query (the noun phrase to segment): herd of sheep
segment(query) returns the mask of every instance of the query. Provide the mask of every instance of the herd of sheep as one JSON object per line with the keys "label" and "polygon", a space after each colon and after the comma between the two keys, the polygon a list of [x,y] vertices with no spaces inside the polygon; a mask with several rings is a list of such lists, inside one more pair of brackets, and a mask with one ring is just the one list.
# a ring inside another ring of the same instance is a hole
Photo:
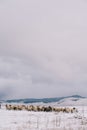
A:
{"label": "herd of sheep", "polygon": [[38,111],[51,112],[53,111],[54,112],[61,112],[72,113],[77,112],[77,109],[75,108],[61,107],[57,107],[45,106],[41,106],[27,105],[18,105],[6,104],[6,109],[9,110],[22,110],[33,111],[38,112],[36,111],[40,112]]}

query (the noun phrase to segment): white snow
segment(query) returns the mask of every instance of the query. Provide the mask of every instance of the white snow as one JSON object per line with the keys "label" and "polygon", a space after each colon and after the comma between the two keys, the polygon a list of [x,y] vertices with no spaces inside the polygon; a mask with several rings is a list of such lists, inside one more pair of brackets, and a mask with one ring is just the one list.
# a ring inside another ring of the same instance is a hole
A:
{"label": "white snow", "polygon": [[68,98],[60,100],[59,102],[53,103],[50,105],[59,106],[85,106],[83,105],[87,106],[87,98],[77,98],[71,97],[73,98]]}
{"label": "white snow", "polygon": [[[0,130],[87,130],[87,106],[76,106],[76,108],[77,108],[79,112],[77,113],[65,113],[59,112],[61,113],[49,112],[37,112],[21,111],[16,111],[12,110],[10,111],[6,110],[3,106],[1,110],[0,108]],[[69,107],[71,107],[70,105]]]}

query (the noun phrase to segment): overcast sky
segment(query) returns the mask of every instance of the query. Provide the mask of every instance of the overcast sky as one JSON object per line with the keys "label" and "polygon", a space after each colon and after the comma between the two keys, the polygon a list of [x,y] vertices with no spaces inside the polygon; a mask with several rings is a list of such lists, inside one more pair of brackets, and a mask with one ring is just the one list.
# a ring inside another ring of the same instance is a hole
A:
{"label": "overcast sky", "polygon": [[0,0],[0,96],[2,99],[23,98],[35,98],[52,97],[56,97],[77,94],[79,94],[83,96],[87,96],[87,1],[85,0]]}

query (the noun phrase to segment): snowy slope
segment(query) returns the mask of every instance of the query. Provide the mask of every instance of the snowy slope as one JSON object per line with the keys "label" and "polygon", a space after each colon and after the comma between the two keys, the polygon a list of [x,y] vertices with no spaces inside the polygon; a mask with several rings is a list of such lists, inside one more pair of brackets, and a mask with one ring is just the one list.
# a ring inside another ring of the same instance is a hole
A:
{"label": "snowy slope", "polygon": [[87,98],[66,98],[68,99],[64,99],[58,102],[54,103],[55,105],[60,106],[87,106]]}
{"label": "snowy slope", "polygon": [[84,107],[84,111],[83,112],[83,107],[77,107],[77,108],[79,112],[77,113],[63,113],[59,112],[61,113],[47,112],[36,112],[20,111],[9,111],[4,109],[0,109],[0,130],[87,130],[87,107]]}

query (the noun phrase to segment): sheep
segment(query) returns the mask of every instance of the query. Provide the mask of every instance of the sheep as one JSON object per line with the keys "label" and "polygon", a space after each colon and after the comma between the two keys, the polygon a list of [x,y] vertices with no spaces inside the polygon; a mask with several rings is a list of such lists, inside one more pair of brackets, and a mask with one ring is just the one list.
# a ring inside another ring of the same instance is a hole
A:
{"label": "sheep", "polygon": [[49,107],[45,106],[38,106],[28,105],[30,106],[22,105],[13,105],[7,104],[5,105],[7,110],[22,110],[33,111],[37,112],[36,111],[40,112],[39,111],[50,112],[54,111],[52,112],[60,112],[71,113],[78,112],[76,108],[75,107],[71,108],[66,107],[68,108],[64,107],[66,108],[60,107],[62,108],[58,107],[54,107],[48,106]]}
{"label": "sheep", "polygon": [[7,110],[11,110],[11,105],[6,104],[6,108]]}

